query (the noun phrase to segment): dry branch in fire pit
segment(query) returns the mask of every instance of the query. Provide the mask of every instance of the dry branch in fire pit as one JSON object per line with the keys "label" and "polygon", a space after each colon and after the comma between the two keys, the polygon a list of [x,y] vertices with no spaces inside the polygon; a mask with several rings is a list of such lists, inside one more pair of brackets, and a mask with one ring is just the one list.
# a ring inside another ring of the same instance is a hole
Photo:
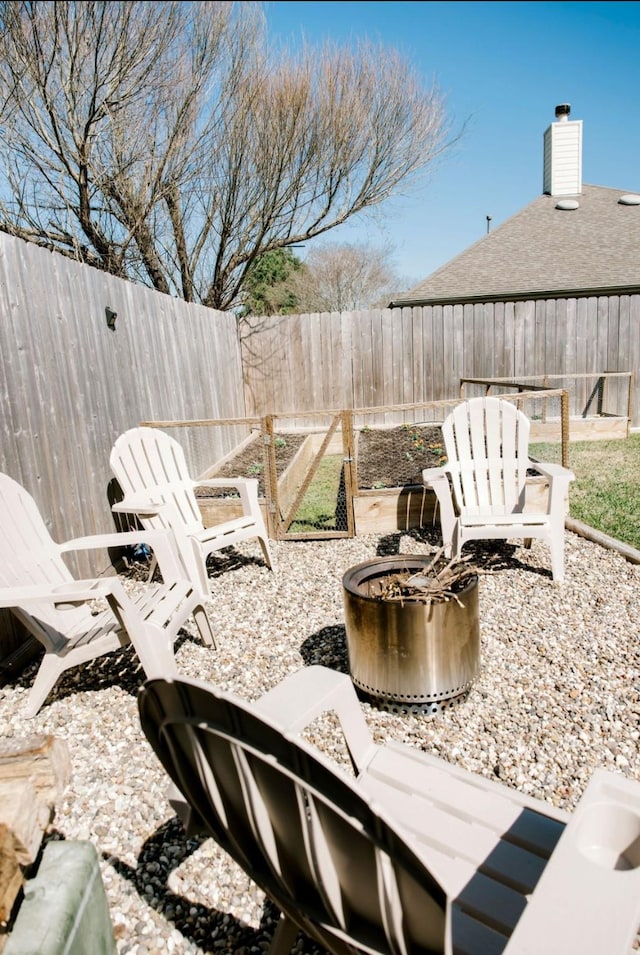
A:
{"label": "dry branch in fire pit", "polygon": [[444,601],[451,599],[462,605],[458,595],[473,578],[477,577],[478,571],[470,556],[453,558],[448,561],[444,556],[444,548],[440,548],[435,554],[430,564],[418,572],[393,573],[369,583],[369,596],[389,601],[430,603]]}

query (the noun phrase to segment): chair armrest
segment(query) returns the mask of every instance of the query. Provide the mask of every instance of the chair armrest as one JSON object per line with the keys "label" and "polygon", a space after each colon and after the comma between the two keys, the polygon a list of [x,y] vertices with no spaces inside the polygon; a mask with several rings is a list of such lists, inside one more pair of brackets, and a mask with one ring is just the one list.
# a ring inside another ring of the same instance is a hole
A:
{"label": "chair armrest", "polygon": [[193,483],[194,488],[198,488],[207,487],[212,489],[229,487],[239,489],[244,487],[254,485],[257,489],[258,481],[254,478],[214,478],[210,479],[195,480]]}
{"label": "chair armrest", "polygon": [[505,950],[505,955],[564,955],[568,952],[579,952],[583,955],[626,955],[631,950],[640,919],[640,783],[598,768],[594,773],[578,805],[572,814],[513,933]]}
{"label": "chair armrest", "polygon": [[258,493],[259,483],[257,479],[253,478],[213,478],[194,481],[193,488],[208,488],[212,489],[221,488],[232,488],[237,490],[241,501],[243,511],[245,515],[253,515],[257,518],[259,513]]}
{"label": "chair armrest", "polygon": [[448,484],[448,477],[449,471],[446,466],[438,466],[440,467],[435,467],[423,469],[422,474],[423,482],[426,484],[431,484],[436,482],[445,480]]}
{"label": "chair armrest", "polygon": [[531,467],[536,469],[543,475],[552,479],[564,480],[567,484],[575,479],[575,474],[569,469],[555,463],[541,462],[534,459],[529,459],[529,463]]}
{"label": "chair armrest", "polygon": [[19,606],[25,606],[31,603],[38,603],[44,600],[56,603],[81,603],[101,597],[105,597],[113,591],[113,584],[108,578],[94,579],[87,579],[70,581],[50,587],[45,584],[10,588],[8,587],[0,588],[0,608],[8,609]]}
{"label": "chair armrest", "polygon": [[313,665],[294,672],[257,700],[254,705],[257,711],[277,724],[281,730],[297,735],[315,719],[328,711],[337,714],[354,768],[359,773],[364,769],[377,750],[365,719],[351,680],[349,676],[319,665]]}
{"label": "chair armrest", "polygon": [[166,506],[164,502],[145,496],[134,496],[125,497],[122,501],[113,504],[111,508],[112,512],[117,513],[138,514],[144,516],[154,516],[161,512]]}
{"label": "chair armrest", "polygon": [[440,519],[446,555],[451,556],[453,537],[456,524],[456,513],[454,503],[454,495],[450,480],[450,468],[446,466],[428,468],[423,470],[422,474],[424,486],[433,488],[440,510]]}
{"label": "chair armrest", "polygon": [[450,473],[447,467],[424,468],[422,475],[423,484],[427,487],[432,487],[441,505],[448,500],[452,501],[452,491],[449,476]]}
{"label": "chair armrest", "polygon": [[560,516],[565,510],[568,491],[570,482],[575,480],[575,474],[569,469],[555,463],[539,462],[534,459],[529,459],[530,466],[535,469],[542,475],[548,479],[549,490],[547,512],[552,515]]}
{"label": "chair armrest", "polygon": [[163,578],[166,584],[171,581],[189,579],[178,555],[172,532],[163,530],[142,530],[140,531],[114,532],[108,534],[96,535],[73,539],[58,545],[60,553],[78,550],[120,548],[143,543],[148,545],[153,551]]}

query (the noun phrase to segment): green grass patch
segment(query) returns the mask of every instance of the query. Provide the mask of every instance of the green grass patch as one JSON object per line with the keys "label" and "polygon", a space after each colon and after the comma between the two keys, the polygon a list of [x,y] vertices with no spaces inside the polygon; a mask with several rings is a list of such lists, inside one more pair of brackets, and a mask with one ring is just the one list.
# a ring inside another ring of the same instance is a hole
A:
{"label": "green grass patch", "polygon": [[[342,480],[343,455],[326,455],[324,456],[289,529],[293,533],[302,533],[315,530],[327,530],[344,529],[346,525],[346,513],[344,496],[341,492]],[[344,512],[340,515],[340,503]]]}
{"label": "green grass patch", "polygon": [[[601,441],[571,442],[569,450],[569,465],[577,477],[569,488],[569,510],[570,516],[640,551],[640,434],[635,434],[625,439]],[[327,455],[323,459],[290,527],[291,532],[309,532],[315,530],[343,530],[346,526],[346,513],[340,513],[345,502],[342,492],[342,455]],[[541,461],[561,463],[561,449],[559,443],[532,443],[530,447],[531,456]]]}
{"label": "green grass patch", "polygon": [[[569,510],[570,516],[628,545],[640,550],[640,434],[634,434],[625,439],[604,441],[572,442],[569,447],[569,466],[577,476],[569,490]],[[531,456],[541,461],[560,462],[560,446],[551,442],[530,445]]]}

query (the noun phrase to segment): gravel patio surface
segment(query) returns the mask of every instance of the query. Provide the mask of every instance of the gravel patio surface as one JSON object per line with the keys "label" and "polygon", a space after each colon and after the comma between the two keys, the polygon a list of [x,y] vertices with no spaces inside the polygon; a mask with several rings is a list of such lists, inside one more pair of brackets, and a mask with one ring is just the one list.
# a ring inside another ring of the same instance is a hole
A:
{"label": "gravel patio surface", "polygon": [[[640,781],[640,566],[576,534],[566,533],[566,579],[561,585],[551,580],[547,547],[535,540],[530,550],[508,544],[470,545],[480,567],[481,673],[466,699],[434,716],[392,714],[362,703],[375,739],[398,738],[472,771],[569,810],[575,806],[596,766]],[[274,912],[247,876],[210,840],[187,840],[165,797],[167,780],[139,726],[135,693],[144,677],[130,648],[65,675],[33,721],[22,716],[34,668],[0,691],[0,733],[15,739],[36,733],[52,734],[68,742],[72,766],[71,782],[57,809],[50,838],[88,839],[97,846],[119,954],[263,953],[275,927]],[[209,614],[219,645],[216,651],[203,646],[190,626],[177,645],[177,662],[182,675],[213,681],[251,701],[295,669],[317,662],[348,673],[341,580],[348,567],[378,555],[432,553],[440,540],[431,530],[405,534],[371,535],[350,540],[273,542],[276,574],[264,566],[257,543],[249,542],[212,560]],[[336,729],[329,724],[314,729],[316,743],[342,760]],[[321,950],[300,936],[296,950],[303,955],[317,955]],[[143,586],[133,574],[126,587]]]}

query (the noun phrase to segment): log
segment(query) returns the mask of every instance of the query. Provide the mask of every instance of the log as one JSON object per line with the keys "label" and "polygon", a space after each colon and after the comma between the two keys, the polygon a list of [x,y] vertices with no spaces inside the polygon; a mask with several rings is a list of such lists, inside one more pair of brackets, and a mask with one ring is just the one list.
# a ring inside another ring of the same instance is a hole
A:
{"label": "log", "polygon": [[10,917],[16,900],[30,868],[37,860],[44,835],[53,818],[56,802],[62,795],[70,779],[70,759],[67,744],[51,736],[32,736],[21,739],[5,739],[0,741],[0,923],[6,924]]}
{"label": "log", "polygon": [[[62,795],[70,780],[70,759],[68,747],[64,741],[51,736],[34,735],[26,738],[0,740],[0,781],[20,780],[27,778],[32,780],[34,786],[46,804],[53,807]],[[4,817],[0,813],[0,822]]]}

